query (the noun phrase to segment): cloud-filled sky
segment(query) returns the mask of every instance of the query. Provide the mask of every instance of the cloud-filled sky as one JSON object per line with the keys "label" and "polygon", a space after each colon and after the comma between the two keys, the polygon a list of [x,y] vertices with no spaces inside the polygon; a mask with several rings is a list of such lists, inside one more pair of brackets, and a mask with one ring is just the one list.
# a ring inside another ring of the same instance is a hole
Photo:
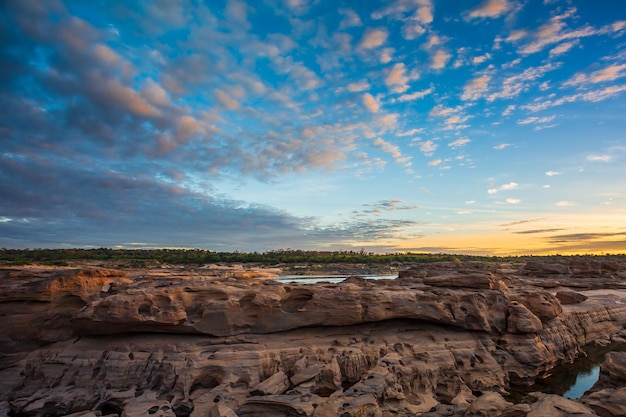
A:
{"label": "cloud-filled sky", "polygon": [[339,0],[134,0],[130,1],[6,0],[0,7],[0,246],[9,248],[62,247],[193,247],[224,251],[262,251],[283,248],[322,250],[410,251],[487,254],[626,253],[626,3],[606,0],[386,0],[357,1]]}

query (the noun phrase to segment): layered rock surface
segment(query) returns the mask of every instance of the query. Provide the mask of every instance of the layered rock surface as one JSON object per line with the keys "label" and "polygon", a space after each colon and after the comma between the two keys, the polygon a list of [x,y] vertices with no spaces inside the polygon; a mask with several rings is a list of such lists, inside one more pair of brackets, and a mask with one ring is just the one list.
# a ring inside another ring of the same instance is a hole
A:
{"label": "layered rock surface", "polygon": [[503,398],[511,382],[532,381],[557,365],[574,359],[586,344],[608,340],[626,325],[626,286],[622,280],[626,265],[613,262],[606,265],[578,260],[548,265],[542,270],[537,264],[508,265],[488,264],[431,264],[403,271],[397,280],[372,281],[354,277],[338,284],[282,284],[267,278],[271,273],[248,271],[238,276],[194,271],[176,272],[140,270],[24,268],[0,270],[0,411],[13,416],[97,416],[101,415],[138,416],[444,416],[504,415],[515,416],[561,415],[542,410],[570,410],[568,415],[595,415],[594,409],[560,397],[535,395],[524,404],[513,404]]}

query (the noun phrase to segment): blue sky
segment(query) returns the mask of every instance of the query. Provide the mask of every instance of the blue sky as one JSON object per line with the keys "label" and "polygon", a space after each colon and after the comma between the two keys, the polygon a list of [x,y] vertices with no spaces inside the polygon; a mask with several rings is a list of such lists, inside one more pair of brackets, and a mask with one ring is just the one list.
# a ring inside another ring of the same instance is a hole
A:
{"label": "blue sky", "polygon": [[132,1],[8,0],[0,5],[0,196],[0,246],[11,248],[40,247],[194,247],[218,250],[262,251],[283,248],[327,250],[409,251],[488,254],[601,253],[626,251],[626,3],[610,1],[418,0],[373,1],[282,0]]}

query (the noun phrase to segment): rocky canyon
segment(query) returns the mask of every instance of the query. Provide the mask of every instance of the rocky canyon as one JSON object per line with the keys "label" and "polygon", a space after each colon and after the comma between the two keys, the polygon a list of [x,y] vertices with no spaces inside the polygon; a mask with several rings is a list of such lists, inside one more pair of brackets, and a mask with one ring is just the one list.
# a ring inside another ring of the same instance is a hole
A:
{"label": "rocky canyon", "polygon": [[626,416],[626,357],[617,351],[607,355],[598,383],[579,400],[535,392],[516,402],[509,397],[511,386],[528,384],[584,354],[584,346],[626,342],[626,262],[597,257],[573,257],[555,261],[503,262],[444,262],[416,265],[399,271],[396,279],[372,280],[354,275],[339,283],[323,282],[312,284],[276,282],[277,270],[173,267],[131,269],[90,266],[62,267],[29,266],[0,268],[0,416],[240,417],[252,416],[283,417],[499,416],[518,417],[563,416]]}

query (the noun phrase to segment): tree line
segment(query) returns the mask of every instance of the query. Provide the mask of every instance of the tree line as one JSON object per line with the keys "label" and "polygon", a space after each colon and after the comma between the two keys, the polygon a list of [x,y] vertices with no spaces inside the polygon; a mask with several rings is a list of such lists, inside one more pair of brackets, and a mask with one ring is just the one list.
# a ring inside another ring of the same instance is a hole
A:
{"label": "tree line", "polygon": [[[461,262],[526,261],[534,259],[562,259],[562,255],[542,256],[523,256],[505,257],[450,254],[440,254],[405,252],[379,254],[365,251],[314,251],[287,249],[274,250],[263,252],[220,252],[202,249],[119,249],[105,248],[83,249],[11,249],[1,248],[0,253],[0,262],[15,265],[39,263],[62,265],[72,261],[90,260],[101,261],[130,261],[137,265],[152,263],[183,264],[198,265],[214,263],[251,263],[263,265],[294,264],[328,264],[332,263],[391,264],[438,262]],[[626,255],[606,255],[612,258],[626,260]]]}

